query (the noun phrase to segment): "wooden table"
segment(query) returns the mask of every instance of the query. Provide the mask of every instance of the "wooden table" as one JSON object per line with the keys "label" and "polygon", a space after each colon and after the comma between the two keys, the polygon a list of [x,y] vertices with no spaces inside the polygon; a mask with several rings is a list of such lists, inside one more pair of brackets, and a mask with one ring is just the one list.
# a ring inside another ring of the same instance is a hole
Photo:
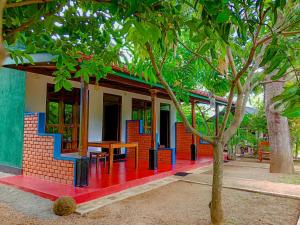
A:
{"label": "wooden table", "polygon": [[108,173],[111,174],[112,172],[113,165],[113,161],[114,149],[119,148],[124,148],[122,147],[129,148],[134,148],[135,150],[135,169],[139,168],[138,167],[138,143],[134,142],[130,143],[121,142],[113,141],[104,141],[100,142],[89,142],[87,146],[94,147],[109,148],[109,164]]}

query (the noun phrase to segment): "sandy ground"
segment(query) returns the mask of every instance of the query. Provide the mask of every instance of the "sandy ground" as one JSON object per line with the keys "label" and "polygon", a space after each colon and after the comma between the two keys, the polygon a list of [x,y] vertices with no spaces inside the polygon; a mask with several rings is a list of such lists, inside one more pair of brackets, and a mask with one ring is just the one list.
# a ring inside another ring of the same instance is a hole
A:
{"label": "sandy ground", "polygon": [[[234,177],[247,179],[262,180],[280,183],[287,183],[300,185],[300,165],[295,163],[295,174],[290,175],[275,173],[269,173],[269,164],[267,163],[258,163],[255,161],[248,161],[251,159],[245,159],[245,161],[243,160],[237,161],[233,161],[224,164],[224,176],[227,177]],[[205,173],[208,174],[212,175],[212,170]]]}
{"label": "sandy ground", "polygon": [[[85,216],[73,215],[66,217],[46,216],[38,217],[33,215],[45,213],[47,203],[45,199],[40,199],[41,203],[37,200],[31,201],[33,197],[26,193],[14,190],[10,190],[6,187],[0,187],[0,198],[1,196],[1,190],[15,194],[15,200],[4,193],[6,201],[3,201],[3,196],[0,200],[0,225],[75,225],[79,224],[98,225],[121,225],[125,224],[142,225],[210,225],[209,210],[208,206],[211,196],[211,186],[189,183],[182,181],[178,181],[159,188],[106,206],[88,214]],[[293,199],[277,197],[248,192],[223,188],[224,197],[223,202],[225,213],[225,225],[296,225],[300,212],[300,201]],[[268,173],[268,165],[263,163],[243,162],[230,162],[224,167],[225,171],[224,175],[226,179],[234,180],[236,178],[256,179],[257,182],[268,182],[272,181],[274,185],[279,184],[279,178]],[[209,177],[211,172],[204,174],[197,174],[187,175],[197,180],[204,176]],[[48,205],[48,212],[50,215],[50,209]],[[17,205],[16,200],[20,199]],[[28,207],[28,211],[23,209]],[[282,175],[281,179],[286,177]],[[32,212],[35,208],[36,212]]]}
{"label": "sandy ground", "polygon": [[[57,225],[64,224],[87,224],[91,225],[96,224],[108,224],[115,225],[119,224],[152,225],[162,224],[165,225],[209,225],[209,210],[208,206],[210,199],[210,187],[178,181],[160,188],[99,209],[83,217],[76,215],[54,219],[43,220],[30,217],[17,212],[13,209],[1,204],[0,207],[0,224],[30,225],[49,224]],[[224,207],[227,225],[291,225],[296,224],[300,208],[300,201],[289,199],[239,191],[224,189]]]}

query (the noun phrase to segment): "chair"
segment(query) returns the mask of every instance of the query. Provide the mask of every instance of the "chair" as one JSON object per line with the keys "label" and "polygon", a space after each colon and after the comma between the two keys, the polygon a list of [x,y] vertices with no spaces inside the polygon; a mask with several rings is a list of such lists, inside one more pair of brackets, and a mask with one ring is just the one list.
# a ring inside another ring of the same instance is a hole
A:
{"label": "chair", "polygon": [[98,161],[100,162],[101,159],[104,159],[104,167],[106,167],[106,160],[108,156],[108,153],[101,151],[103,150],[99,147],[89,147],[88,150],[90,157],[90,162],[91,162],[94,155],[96,156],[96,167],[98,167]]}

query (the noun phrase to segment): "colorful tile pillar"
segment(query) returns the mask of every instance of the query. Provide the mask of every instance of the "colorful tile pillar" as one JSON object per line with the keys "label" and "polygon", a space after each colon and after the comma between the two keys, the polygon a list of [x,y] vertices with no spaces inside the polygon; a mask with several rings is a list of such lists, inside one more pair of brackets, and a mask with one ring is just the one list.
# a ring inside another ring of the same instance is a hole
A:
{"label": "colorful tile pillar", "polygon": [[[192,134],[192,138],[191,151],[191,160],[193,161],[197,160],[197,146],[196,142],[197,138],[195,134]],[[196,119],[195,104],[196,104],[195,100],[191,100],[191,106],[192,122],[192,126],[195,130],[196,128]]]}
{"label": "colorful tile pillar", "polygon": [[157,143],[156,132],[157,128],[156,119],[157,117],[156,112],[156,108],[157,92],[159,92],[155,89],[151,89],[150,91],[151,95],[151,101],[152,113],[151,132],[151,148],[149,151],[149,169],[152,170],[156,170],[158,167],[158,156]]}
{"label": "colorful tile pillar", "polygon": [[26,72],[7,68],[1,68],[0,71],[0,138],[0,167],[2,171],[17,173],[21,173],[22,171],[23,150],[24,128],[24,115],[25,93],[25,88]]}

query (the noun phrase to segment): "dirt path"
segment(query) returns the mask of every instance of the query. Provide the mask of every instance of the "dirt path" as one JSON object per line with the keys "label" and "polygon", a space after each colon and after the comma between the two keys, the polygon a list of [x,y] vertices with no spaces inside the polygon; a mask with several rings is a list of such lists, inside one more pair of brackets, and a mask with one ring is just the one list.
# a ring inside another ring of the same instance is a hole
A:
{"label": "dirt path", "polygon": [[[223,186],[227,187],[268,192],[280,195],[290,195],[296,198],[300,199],[300,172],[297,170],[295,174],[290,175],[282,174],[270,174],[268,168],[269,170],[269,165],[265,163],[258,163],[238,161],[234,161],[227,163],[224,167],[224,171]],[[199,174],[191,174],[181,178],[183,180],[194,182],[198,182],[204,184],[212,185],[212,170]]]}
{"label": "dirt path", "polygon": [[[139,225],[209,225],[209,210],[208,206],[210,199],[210,188],[206,186],[194,184],[178,181],[160,188],[122,201],[102,208],[91,213],[84,217],[75,215],[54,219],[43,220],[25,216],[6,206],[0,205],[0,224],[5,225],[26,225],[38,225],[42,224],[49,225],[72,225],[80,224],[97,225],[107,224],[112,225],[134,224]],[[296,224],[300,207],[300,201],[239,191],[224,189],[224,207],[227,225],[291,225]]]}
{"label": "dirt path", "polygon": [[[9,194],[11,190],[4,190],[12,187],[0,186],[0,225],[80,225],[84,224],[91,225],[123,225],[127,224],[144,225],[210,225],[209,210],[208,206],[211,198],[211,187],[207,185],[203,185],[181,181],[177,181],[167,185],[103,207],[90,213],[85,216],[74,215],[66,217],[47,217],[51,212],[51,208],[45,200],[37,199],[32,201],[32,196],[23,197],[28,194],[18,190],[16,194],[13,188],[14,199]],[[300,201],[294,199],[278,197],[223,188],[224,195],[223,202],[226,220],[225,225],[292,225],[296,224],[299,216],[300,208]],[[239,185],[266,188],[267,182],[278,189],[281,185],[282,190],[286,190],[293,186],[296,193],[300,192],[300,185],[279,183],[280,179],[286,180],[286,176],[282,175],[270,175],[268,172],[268,165],[263,163],[244,162],[235,162],[226,164],[224,174],[224,184]],[[211,172],[200,174],[196,170],[195,173],[182,178],[185,179],[192,179],[209,183],[211,179]],[[241,181],[248,181],[248,183],[241,183]],[[293,176],[288,178],[295,180]],[[272,189],[268,186],[268,190]]]}

